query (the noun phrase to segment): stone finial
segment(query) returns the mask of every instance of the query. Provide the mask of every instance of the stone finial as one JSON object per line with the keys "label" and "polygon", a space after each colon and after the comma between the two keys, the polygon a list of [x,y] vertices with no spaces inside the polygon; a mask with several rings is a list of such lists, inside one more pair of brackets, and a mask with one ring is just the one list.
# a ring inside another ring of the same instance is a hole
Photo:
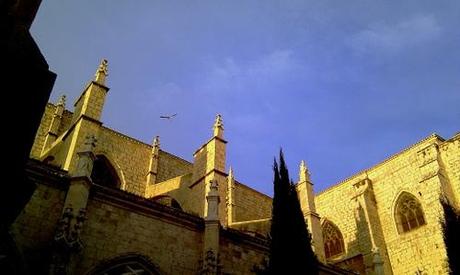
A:
{"label": "stone finial", "polygon": [[66,95],[63,94],[59,99],[57,103],[57,106],[63,106],[65,108],[66,99]]}
{"label": "stone finial", "polygon": [[95,76],[95,80],[96,82],[101,84],[105,84],[105,79],[108,74],[108,62],[106,59],[102,59],[102,60],[96,72]]}
{"label": "stone finial", "polygon": [[213,128],[214,128],[214,136],[216,137],[223,138],[223,130],[224,130],[222,117],[219,113],[218,115],[217,113],[215,121]]}
{"label": "stone finial", "polygon": [[149,167],[149,171],[147,175],[147,185],[151,185],[156,183],[158,170],[159,153],[160,147],[160,143],[159,136],[155,136],[155,137],[152,142],[151,158],[150,160]]}
{"label": "stone finial", "polygon": [[160,146],[160,138],[159,136],[155,136],[154,140],[153,138],[152,146],[155,147],[159,148]]}
{"label": "stone finial", "polygon": [[222,116],[219,114],[217,114],[216,117],[214,127],[222,127],[223,129],[223,123]]}
{"label": "stone finial", "polygon": [[302,160],[300,164],[299,175],[299,180],[300,182],[304,182],[306,181],[311,183],[309,170],[308,169],[304,160]]}

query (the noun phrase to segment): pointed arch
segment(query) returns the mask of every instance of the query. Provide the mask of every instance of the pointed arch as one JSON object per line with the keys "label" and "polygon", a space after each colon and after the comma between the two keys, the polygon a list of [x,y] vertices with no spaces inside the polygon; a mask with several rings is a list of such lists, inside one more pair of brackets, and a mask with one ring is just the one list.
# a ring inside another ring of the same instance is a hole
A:
{"label": "pointed arch", "polygon": [[108,159],[106,155],[102,154],[97,154],[95,158],[91,175],[91,178],[94,183],[100,185],[114,188],[118,188],[118,189],[122,187],[120,178],[117,171],[110,160]]}
{"label": "pointed arch", "polygon": [[322,230],[323,236],[324,248],[326,259],[332,258],[341,255],[345,253],[344,240],[342,234],[337,226],[332,222],[326,219],[322,222]]}
{"label": "pointed arch", "polygon": [[120,189],[125,190],[126,190],[126,182],[125,175],[122,168],[121,167],[117,161],[110,152],[103,150],[98,150],[94,153],[96,157],[102,155],[105,157],[114,169],[120,181]]}
{"label": "pointed arch", "polygon": [[129,253],[121,255],[105,260],[104,260],[99,263],[89,271],[85,275],[108,275],[131,274],[158,275],[161,274],[159,270],[155,265],[149,258],[143,255],[135,253]]}
{"label": "pointed arch", "polygon": [[421,204],[415,196],[408,192],[404,191],[399,194],[397,198],[394,209],[394,218],[398,232],[400,233],[408,232],[426,224],[423,210]]}

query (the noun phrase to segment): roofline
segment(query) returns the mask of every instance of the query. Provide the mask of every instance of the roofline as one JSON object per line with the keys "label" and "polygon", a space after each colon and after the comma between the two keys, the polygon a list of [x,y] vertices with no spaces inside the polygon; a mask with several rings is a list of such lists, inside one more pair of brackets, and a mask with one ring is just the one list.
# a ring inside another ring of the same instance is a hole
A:
{"label": "roofline", "polygon": [[235,179],[235,183],[242,187],[243,187],[250,190],[263,196],[271,200],[272,200],[274,199],[270,196],[247,185],[243,183],[236,180]]}
{"label": "roofline", "polygon": [[[108,127],[104,125],[103,126],[101,121],[101,127],[106,130],[110,131],[122,137],[130,140],[137,143],[148,147],[151,149],[153,146],[140,140],[129,136],[118,131]],[[183,158],[168,152],[160,148],[160,151],[169,155],[185,162],[191,165],[193,164],[193,163]],[[56,107],[57,105],[51,102],[49,102],[46,104],[53,106],[51,107]],[[64,109],[64,111],[66,111],[73,115],[75,113],[67,109]]]}
{"label": "roofline", "polygon": [[[153,146],[144,142],[134,138],[122,133],[115,130],[111,128],[104,126],[101,127],[125,138],[140,144],[149,147],[150,150],[151,148],[152,150]],[[193,163],[184,159],[183,158],[168,152],[160,148],[160,150],[161,152],[169,155],[172,157],[176,158],[189,164],[192,165]]]}
{"label": "roofline", "polygon": [[352,179],[356,177],[360,176],[364,173],[367,173],[391,161],[399,156],[420,145],[432,139],[435,139],[440,141],[444,143],[445,139],[439,135],[435,133],[432,133],[432,134],[415,143],[408,146],[397,153],[390,156],[374,165],[369,168],[363,169],[346,178],[315,194],[315,196],[318,196],[336,187],[346,183]]}

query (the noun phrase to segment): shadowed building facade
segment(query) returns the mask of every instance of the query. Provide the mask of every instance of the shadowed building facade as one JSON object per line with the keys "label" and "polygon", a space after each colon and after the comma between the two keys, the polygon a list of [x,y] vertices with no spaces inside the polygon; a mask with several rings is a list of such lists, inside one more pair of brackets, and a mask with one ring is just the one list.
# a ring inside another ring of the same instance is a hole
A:
{"label": "shadowed building facade", "polygon": [[[56,104],[47,104],[30,156],[27,174],[37,187],[32,197],[11,228],[11,240],[28,270],[57,274],[217,274],[250,274],[267,258],[272,199],[236,180],[235,173],[226,162],[227,142],[224,135],[224,124],[220,114],[216,117],[210,139],[194,152],[191,162],[162,150],[159,136],[154,138],[152,144],[147,144],[103,126],[100,117],[109,88],[104,84],[107,73],[107,61],[103,60],[93,80],[88,83],[71,111],[67,110],[64,97]],[[325,274],[346,274],[346,269],[362,274],[447,274],[446,255],[439,221],[443,217],[439,198],[442,194],[458,207],[460,192],[460,134],[448,140],[432,135],[385,160],[317,194],[313,193],[313,186],[306,163],[301,162],[297,187],[302,209],[312,237],[314,251],[322,263],[321,272]]]}

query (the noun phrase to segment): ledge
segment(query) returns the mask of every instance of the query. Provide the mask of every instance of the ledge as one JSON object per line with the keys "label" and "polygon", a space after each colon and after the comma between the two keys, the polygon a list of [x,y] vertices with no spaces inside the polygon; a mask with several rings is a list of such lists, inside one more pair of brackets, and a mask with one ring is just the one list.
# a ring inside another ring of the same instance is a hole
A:
{"label": "ledge", "polygon": [[67,172],[55,166],[47,164],[35,159],[29,159],[25,168],[26,172],[27,178],[37,183],[55,187],[62,190],[67,190],[70,182],[70,178]]}
{"label": "ledge", "polygon": [[221,228],[220,232],[222,236],[230,240],[235,241],[240,243],[254,246],[259,249],[267,252],[268,254],[269,248],[269,242],[268,238],[265,238],[257,236],[252,236],[238,230],[230,228]]}
{"label": "ledge", "polygon": [[98,185],[93,185],[91,188],[90,195],[93,199],[108,203],[128,210],[134,213],[141,213],[145,215],[162,219],[168,222],[178,224],[196,230],[200,231],[204,229],[204,220],[200,217],[184,212],[181,210],[167,206],[131,193],[121,190]]}

